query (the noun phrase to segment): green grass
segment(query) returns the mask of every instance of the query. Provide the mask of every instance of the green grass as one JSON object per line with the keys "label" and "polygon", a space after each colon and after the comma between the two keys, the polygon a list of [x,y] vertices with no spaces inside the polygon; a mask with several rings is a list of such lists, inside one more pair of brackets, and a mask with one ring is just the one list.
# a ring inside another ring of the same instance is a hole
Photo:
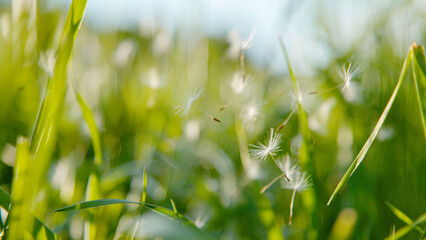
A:
{"label": "green grass", "polygon": [[[304,59],[306,65],[297,65],[297,49],[286,49],[281,39],[282,51],[275,53],[285,59],[287,65],[281,66],[289,74],[277,75],[260,66],[253,66],[244,47],[234,59],[227,57],[229,44],[223,40],[194,36],[198,40],[188,45],[180,30],[170,36],[169,47],[162,49],[158,44],[168,32],[156,28],[151,34],[127,30],[98,31],[83,22],[87,1],[73,0],[68,10],[47,10],[41,1],[34,1],[37,7],[24,6],[19,16],[13,16],[10,8],[0,5],[0,66],[0,206],[3,213],[0,217],[0,239],[314,239],[421,239],[425,237],[426,185],[424,170],[426,155],[426,61],[423,47],[426,31],[421,32],[418,42],[411,45],[405,59],[400,56],[401,51],[387,30],[394,16],[392,11],[380,17],[380,21],[364,34],[374,39],[374,44],[365,55],[364,40],[357,42],[343,54],[330,34],[322,40],[330,46],[330,61],[313,67],[314,71],[308,77],[303,71],[313,66],[309,59]],[[310,187],[288,191],[288,184],[278,163],[287,155],[311,178]],[[271,127],[282,135],[276,150],[262,161],[251,155],[252,146],[267,140]],[[203,90],[185,116],[175,113],[180,104],[179,97],[195,89]],[[350,65],[352,70],[360,68],[348,87],[335,70]],[[44,57],[54,51],[56,60],[49,71]],[[318,21],[318,32],[326,31],[325,23]],[[347,96],[357,88],[353,99]],[[4,27],[10,26],[9,35]]]}

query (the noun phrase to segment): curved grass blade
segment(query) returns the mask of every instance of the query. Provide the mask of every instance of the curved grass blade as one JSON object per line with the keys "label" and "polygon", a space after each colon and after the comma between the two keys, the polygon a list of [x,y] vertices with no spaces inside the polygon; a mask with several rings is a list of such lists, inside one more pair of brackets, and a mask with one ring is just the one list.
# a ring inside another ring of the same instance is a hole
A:
{"label": "curved grass blade", "polygon": [[408,225],[403,227],[390,236],[385,239],[386,240],[394,240],[401,238],[411,231],[414,228],[420,224],[424,222],[426,222],[426,213],[424,213],[411,224]]}
{"label": "curved grass blade", "polygon": [[[297,101],[297,106],[299,125],[299,131],[303,137],[303,141],[300,149],[298,159],[303,168],[306,168],[311,174],[315,182],[315,176],[316,170],[313,152],[312,136],[308,120],[308,115],[301,102]],[[313,230],[319,232],[319,222],[317,217],[314,216],[318,214],[318,206],[313,203],[317,202],[318,194],[315,190],[315,185],[314,183],[314,187],[307,189],[302,195],[303,200],[310,199],[309,201],[303,201],[304,207],[314,221],[311,222]],[[295,93],[297,96],[302,94],[300,87],[292,68],[290,59],[286,50],[284,42],[282,38],[280,38],[280,43],[284,53]],[[281,125],[285,125],[288,120],[289,119],[285,119]]]}
{"label": "curved grass blade", "polygon": [[[146,201],[146,196],[147,196],[146,192],[147,184],[147,179],[146,168],[144,168],[143,177],[143,188],[141,197],[141,201],[142,205],[144,205]],[[139,217],[138,217],[134,231],[131,238],[133,240],[136,234],[137,230],[139,227],[140,221],[140,217]],[[139,214],[139,216],[143,213],[142,212],[143,208],[141,207]]]}
{"label": "curved grass blade", "polygon": [[0,207],[1,207],[7,211],[9,210],[10,204],[10,195],[2,188],[0,188]]}
{"label": "curved grass blade", "polygon": [[8,218],[8,238],[13,239],[23,239],[25,233],[22,229],[33,229],[33,221],[31,221],[31,215],[28,214],[31,208],[32,200],[34,197],[34,183],[33,181],[34,171],[32,171],[32,157],[30,152],[28,139],[24,137],[19,137],[17,141],[16,156],[12,183],[10,212]]}
{"label": "curved grass blade", "polygon": [[74,90],[78,101],[78,102],[82,111],[83,116],[87,125],[88,125],[91,136],[94,151],[95,159],[94,158],[95,165],[100,165],[102,162],[102,151],[101,146],[100,135],[97,127],[95,121],[92,110],[90,108],[80,94]]}
{"label": "curved grass blade", "polygon": [[[94,152],[94,166],[91,171],[87,184],[85,200],[89,201],[101,198],[101,190],[100,183],[99,168],[102,162],[102,153],[100,137],[99,131],[96,125],[93,113],[92,111],[83,98],[72,86],[71,83],[71,88],[75,94],[81,109],[85,121],[89,129],[93,146]],[[94,219],[86,220],[85,229],[85,236],[89,239],[96,239],[97,225]],[[94,211],[92,215],[97,215]]]}
{"label": "curved grass blade", "polygon": [[397,84],[386,106],[377,123],[369,137],[355,159],[353,161],[348,169],[338,184],[330,198],[327,204],[327,207],[331,203],[333,199],[350,177],[355,171],[361,163],[376,137],[381,127],[389,112],[390,108],[391,108],[402,83],[406,73],[409,65],[412,59],[412,53],[411,48],[404,62]]}
{"label": "curved grass blade", "polygon": [[[83,116],[86,123],[89,129],[93,146],[94,152],[94,165],[89,176],[88,182],[86,190],[86,195],[85,200],[89,201],[101,198],[101,190],[100,183],[99,168],[102,162],[102,151],[99,131],[96,125],[93,113],[92,111],[83,98],[75,88],[70,83],[70,88],[72,89],[76,96],[78,102],[82,111]],[[88,236],[84,239],[95,239],[98,225],[94,219],[86,220],[85,229],[85,236]],[[92,215],[97,215],[94,211]]]}
{"label": "curved grass blade", "polygon": [[[394,214],[396,216],[401,220],[408,225],[412,224],[413,222],[410,218],[397,208],[388,202],[385,202],[388,206],[390,209]],[[423,234],[423,230],[420,227],[416,226],[416,230],[419,231],[420,234]]]}
{"label": "curved grass blade", "polygon": [[[253,195],[253,200],[257,209],[257,214],[262,226],[265,230],[267,239],[281,240],[285,239],[282,233],[281,229],[281,225],[275,220],[276,218],[275,213],[272,208],[269,199],[263,194]],[[249,153],[247,140],[245,128],[240,121],[236,121],[235,125],[236,135],[238,141],[241,163],[247,175],[250,170],[253,160],[250,158]],[[260,187],[256,183],[248,185],[248,187],[253,188],[251,192],[256,193],[260,192]]]}
{"label": "curved grass blade", "polygon": [[[1,207],[7,211],[9,210],[10,204],[10,197],[1,187],[0,189],[0,207]],[[3,220],[0,213],[0,236],[2,235],[4,230]]]}
{"label": "curved grass blade", "polygon": [[[33,237],[37,240],[55,240],[60,238],[41,221],[37,218],[31,215],[31,221],[33,222],[32,226],[33,225],[32,229],[27,229],[27,231],[31,232]],[[8,211],[10,206],[11,200],[10,196],[4,189],[0,188],[0,207],[1,207],[7,211]],[[28,214],[30,213],[25,213]]]}
{"label": "curved grass blade", "polygon": [[134,201],[125,200],[119,199],[98,199],[100,200],[87,201],[68,206],[60,209],[54,210],[54,212],[71,211],[77,210],[81,210],[98,207],[103,206],[105,206],[115,204],[135,204],[142,205],[142,203]]}
{"label": "curved grass blade", "polygon": [[51,131],[55,123],[60,108],[64,102],[66,89],[66,70],[73,46],[75,38],[80,27],[86,7],[87,0],[73,0],[69,9],[67,16],[57,49],[57,59],[54,68],[53,76],[48,81],[46,88],[45,95],[42,102],[31,138],[31,149],[35,155],[47,145],[52,136]]}
{"label": "curved grass blade", "polygon": [[412,44],[413,56],[413,66],[412,64],[413,76],[417,98],[419,104],[420,112],[424,133],[425,141],[426,139],[426,62],[424,50],[424,46],[418,46],[415,42]]}
{"label": "curved grass blade", "polygon": [[144,204],[140,202],[131,201],[118,199],[100,199],[98,200],[88,201],[76,204],[70,206],[55,210],[54,212],[70,211],[87,209],[115,204],[135,204],[142,205],[148,209],[167,217],[172,220],[177,222],[189,228],[189,230],[198,237],[198,239],[202,238],[203,239],[212,239],[208,235],[195,226],[196,225],[188,219],[182,215],[166,208],[150,204]]}
{"label": "curved grass blade", "polygon": [[187,227],[196,238],[197,239],[212,239],[211,237],[197,227],[193,222],[186,218],[182,215],[169,209],[163,207],[150,204],[145,204],[144,207],[148,209],[164,216],[172,220],[181,224],[182,226]]}

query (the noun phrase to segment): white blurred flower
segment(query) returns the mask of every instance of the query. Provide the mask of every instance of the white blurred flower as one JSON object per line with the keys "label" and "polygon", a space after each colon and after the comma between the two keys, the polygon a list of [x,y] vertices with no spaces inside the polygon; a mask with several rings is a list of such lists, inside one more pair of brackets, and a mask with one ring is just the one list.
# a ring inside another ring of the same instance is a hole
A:
{"label": "white blurred flower", "polygon": [[183,98],[182,96],[181,99],[182,103],[178,106],[176,108],[176,114],[179,114],[185,116],[188,114],[194,101],[198,98],[203,90],[202,88],[201,90],[197,91],[195,90],[191,92],[188,94],[184,94]]}
{"label": "white blurred flower", "polygon": [[114,57],[115,64],[119,67],[123,67],[128,64],[130,59],[134,56],[135,52],[135,48],[136,48],[135,44],[132,40],[128,39],[127,39],[123,41],[122,41],[118,47],[115,52]]}
{"label": "white blurred flower", "polygon": [[244,107],[240,114],[240,116],[242,120],[245,127],[249,130],[250,130],[254,127],[254,123],[255,123],[260,113],[260,109],[262,105],[263,104],[253,101],[248,104],[248,105]]}
{"label": "white blurred flower", "polygon": [[3,38],[5,38],[9,37],[10,30],[11,26],[11,22],[10,15],[8,14],[3,14],[0,18],[0,32]]}
{"label": "white blurred flower", "polygon": [[55,51],[53,50],[47,50],[47,51],[40,53],[39,64],[40,67],[50,76],[54,75],[53,74],[55,64],[56,60]]}
{"label": "white blurred flower", "polygon": [[172,38],[168,31],[164,30],[160,30],[156,35],[153,42],[153,52],[158,55],[162,55],[168,52],[171,47],[172,39]]}
{"label": "white blurred flower", "polygon": [[276,155],[276,152],[280,150],[280,146],[279,146],[281,139],[281,134],[275,132],[274,134],[274,128],[271,128],[269,138],[267,143],[265,144],[258,142],[258,145],[249,145],[254,148],[250,150],[250,154],[251,153],[253,157],[256,157],[262,160],[266,159],[268,155],[272,157]]}
{"label": "white blurred flower", "polygon": [[347,68],[346,69],[344,64],[339,72],[340,77],[341,77],[344,82],[344,87],[343,85],[342,91],[342,93],[345,89],[350,87],[350,83],[353,78],[357,76],[360,72],[360,68],[359,67],[353,68],[351,63],[350,62]]}
{"label": "white blurred flower", "polygon": [[144,72],[141,75],[141,79],[144,79],[147,86],[154,90],[156,90],[163,86],[164,84],[163,80],[159,74],[158,69],[154,67],[147,72],[148,73]]}
{"label": "white blurred flower", "polygon": [[187,139],[191,141],[197,141],[200,135],[200,122],[197,120],[192,120],[188,122],[187,121],[184,132]]}

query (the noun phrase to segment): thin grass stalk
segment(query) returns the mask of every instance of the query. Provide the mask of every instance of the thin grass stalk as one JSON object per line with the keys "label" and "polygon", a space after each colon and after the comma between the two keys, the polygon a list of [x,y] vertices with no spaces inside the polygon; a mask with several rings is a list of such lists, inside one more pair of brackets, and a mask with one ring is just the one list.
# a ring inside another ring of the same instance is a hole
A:
{"label": "thin grass stalk", "polygon": [[32,179],[33,188],[36,193],[45,185],[47,172],[49,168],[52,154],[56,140],[56,125],[58,121],[66,95],[67,86],[66,82],[67,66],[72,50],[75,38],[80,26],[84,13],[87,0],[73,0],[69,10],[57,49],[57,56],[52,77],[48,79],[48,81],[40,107],[30,140],[30,150],[33,158],[31,171],[34,172]]}
{"label": "thin grass stalk", "polygon": [[[258,209],[257,212],[260,221],[266,230],[267,232],[267,238],[271,240],[286,240],[281,231],[281,228],[275,220],[275,214],[271,207],[270,201],[263,194],[259,194],[260,189],[254,181],[248,186],[252,193],[256,193],[259,195],[254,195],[253,198],[255,204]],[[249,171],[250,165],[252,160],[253,161],[250,157],[248,147],[245,129],[241,122],[236,121],[235,125],[236,133],[239,145],[240,156],[242,164],[246,172]]]}
{"label": "thin grass stalk", "polygon": [[406,73],[408,69],[408,67],[411,62],[413,54],[412,53],[412,49],[411,47],[404,62],[397,84],[386,106],[377,123],[369,137],[363,147],[360,151],[357,156],[353,161],[348,169],[338,184],[330,198],[327,204],[327,207],[331,203],[333,199],[361,163],[376,137],[382,125],[388,114],[398,93]]}
{"label": "thin grass stalk", "polygon": [[[414,222],[409,217],[400,210],[388,202],[385,202],[390,209],[394,214],[396,216],[402,221],[408,225],[412,224]],[[415,228],[421,235],[423,232],[423,230],[418,226],[416,226]]]}
{"label": "thin grass stalk", "polygon": [[[146,193],[147,183],[147,179],[146,168],[144,168],[143,177],[143,188],[141,196],[141,200],[142,206],[141,204],[140,209],[136,225],[131,238],[133,240],[136,234],[137,230],[139,227],[140,222],[140,218],[142,214],[144,207],[145,202],[146,204],[146,198],[147,194]],[[174,202],[172,201],[174,208],[175,210]]]}
{"label": "thin grass stalk", "polygon": [[412,71],[417,100],[419,108],[419,111],[423,129],[425,139],[426,141],[426,60],[423,46],[418,46],[415,42],[412,44],[413,58]]}
{"label": "thin grass stalk", "polygon": [[[316,175],[315,164],[313,157],[313,152],[312,139],[308,121],[307,115],[305,110],[300,102],[298,102],[297,106],[299,117],[299,130],[302,134],[303,140],[302,144],[300,148],[299,159],[301,165],[309,170],[314,182],[313,187],[308,189],[302,193],[302,198],[304,207],[311,217],[310,217],[312,226],[310,234],[317,237],[319,229],[319,223],[317,213],[318,203],[317,201],[318,197],[318,193],[315,187],[315,179]],[[283,50],[289,71],[294,90],[298,94],[300,94],[300,88],[297,80],[294,74],[288,54],[286,50],[285,45],[282,39],[280,39],[280,43]]]}
{"label": "thin grass stalk", "polygon": [[[75,94],[83,114],[84,119],[89,128],[94,150],[94,160],[90,175],[88,180],[86,192],[85,201],[89,201],[98,199],[102,196],[101,192],[100,183],[100,167],[102,163],[102,153],[100,136],[99,131],[97,127],[95,122],[93,113],[89,106],[86,103],[81,95],[73,88]],[[85,239],[96,239],[97,225],[98,225],[95,221],[97,215],[99,211],[94,209],[89,211],[90,214],[88,222],[86,220],[84,234]]]}

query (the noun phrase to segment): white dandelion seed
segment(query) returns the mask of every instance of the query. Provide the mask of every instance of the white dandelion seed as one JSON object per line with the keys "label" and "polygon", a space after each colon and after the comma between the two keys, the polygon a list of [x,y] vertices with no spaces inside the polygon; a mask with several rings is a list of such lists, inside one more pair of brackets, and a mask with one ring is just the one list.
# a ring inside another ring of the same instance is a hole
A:
{"label": "white dandelion seed", "polygon": [[292,189],[300,192],[305,190],[312,185],[310,176],[305,172],[302,172],[297,169],[299,168],[295,168],[293,173],[289,174],[290,182],[286,181],[282,181],[282,188],[288,189]]}
{"label": "white dandelion seed", "polygon": [[240,35],[237,31],[233,31],[229,32],[228,37],[229,47],[226,55],[231,59],[236,59],[239,55],[252,46],[252,42],[254,38],[255,32],[253,29],[247,39],[242,39]]}
{"label": "white dandelion seed", "polygon": [[176,107],[176,114],[182,115],[185,116],[188,114],[194,101],[199,97],[203,90],[204,89],[202,89],[198,91],[198,92],[194,90],[188,94],[188,93],[181,97],[182,103]]}
{"label": "white dandelion seed", "polygon": [[280,179],[285,178],[287,182],[288,181],[290,182],[292,177],[295,173],[299,171],[297,164],[293,164],[291,160],[289,155],[288,154],[284,157],[283,157],[277,161],[278,165],[278,166],[282,172],[283,173],[276,177],[270,182],[261,189],[260,193],[262,194],[271,186],[277,181]]}
{"label": "white dandelion seed", "polygon": [[341,78],[342,78],[344,82],[344,87],[343,85],[342,91],[342,93],[345,89],[350,87],[350,83],[352,79],[358,75],[360,71],[360,69],[359,67],[355,68],[353,68],[351,63],[349,63],[347,70],[343,64],[341,71],[339,71],[339,74]]}
{"label": "white dandelion seed", "polygon": [[220,123],[221,121],[217,118],[212,115],[195,104],[194,101],[197,100],[203,90],[204,89],[202,89],[197,92],[198,91],[193,91],[189,94],[185,94],[185,96],[181,98],[182,103],[176,107],[176,114],[186,116],[189,112],[192,106],[193,106],[200,111],[211,118],[213,120]]}
{"label": "white dandelion seed", "polygon": [[286,154],[286,156],[282,158],[278,161],[278,166],[283,173],[290,179],[290,183],[293,177],[293,175],[300,170],[297,164],[293,162],[288,154]]}
{"label": "white dandelion seed", "polygon": [[234,94],[232,98],[224,105],[218,110],[221,111],[225,110],[228,106],[232,104],[237,97],[247,88],[252,78],[251,76],[246,76],[245,72],[243,71],[238,71],[240,72],[235,72],[230,83],[230,86]]}
{"label": "white dandelion seed", "polygon": [[258,145],[249,145],[254,148],[250,150],[250,154],[251,153],[253,157],[256,157],[262,160],[266,159],[268,155],[276,162],[275,158],[273,157],[277,154],[275,153],[280,150],[280,146],[279,146],[281,139],[281,134],[275,132],[274,134],[274,128],[271,128],[268,142],[265,144],[258,142]]}
{"label": "white dandelion seed", "polygon": [[301,172],[297,169],[294,173],[289,176],[290,180],[290,182],[286,181],[281,181],[281,184],[282,188],[293,190],[293,192],[290,204],[290,209],[289,224],[291,225],[292,221],[293,211],[294,201],[296,192],[298,191],[300,192],[305,190],[311,186],[312,185],[310,176],[306,173],[305,172]]}

